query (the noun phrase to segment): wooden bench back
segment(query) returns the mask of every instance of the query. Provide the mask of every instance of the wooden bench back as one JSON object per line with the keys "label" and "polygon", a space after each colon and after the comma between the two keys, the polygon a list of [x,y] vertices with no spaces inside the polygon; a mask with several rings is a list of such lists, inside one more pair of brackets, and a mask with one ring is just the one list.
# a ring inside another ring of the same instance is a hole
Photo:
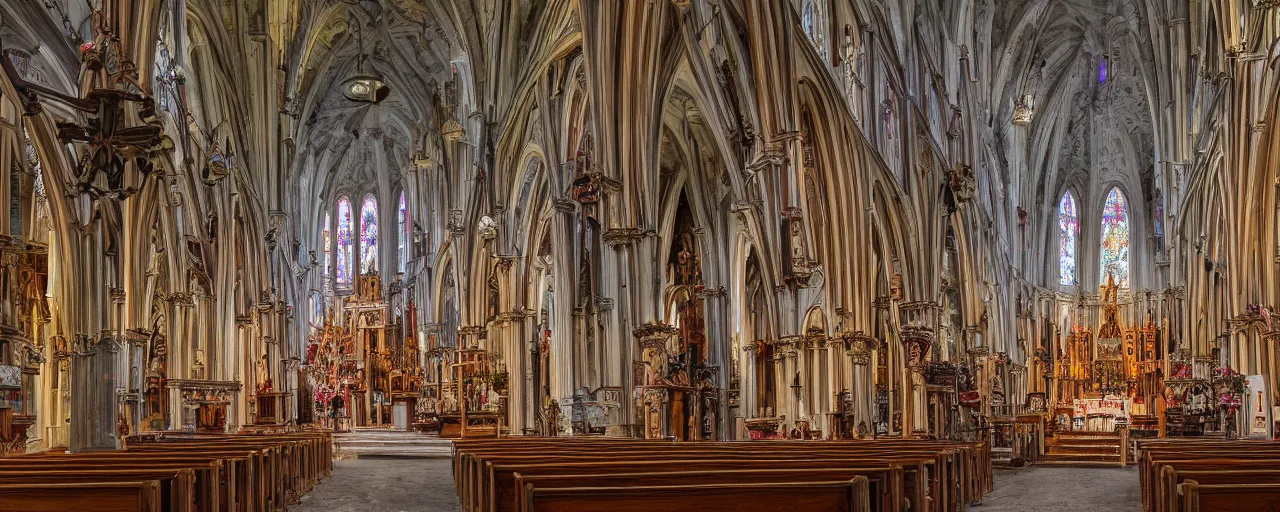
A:
{"label": "wooden bench back", "polygon": [[710,471],[694,471],[684,470],[664,472],[622,473],[515,475],[515,498],[509,502],[505,499],[499,502],[498,511],[519,510],[519,504],[527,501],[528,497],[526,492],[529,487],[544,489],[573,487],[619,487],[687,485],[692,481],[704,485],[727,484],[750,482],[789,482],[844,481],[860,476],[868,478],[868,493],[871,510],[883,512],[899,512],[904,507],[900,501],[902,472],[900,466],[873,468],[794,469],[729,469]]}
{"label": "wooden bench back", "polygon": [[1181,510],[1187,512],[1280,512],[1280,484],[1243,483],[1220,485],[1202,485],[1194,480],[1188,480],[1179,486],[1182,500]]}
{"label": "wooden bench back", "polygon": [[0,483],[0,510],[19,512],[160,512],[162,504],[160,486],[156,480],[118,482],[87,482],[20,484]]}
{"label": "wooden bench back", "polygon": [[617,487],[585,487],[540,489],[532,485],[525,490],[527,497],[521,512],[651,512],[656,510],[675,512],[735,512],[747,510],[776,510],[851,512],[865,512],[870,511],[866,477],[857,477],[849,481],[821,482],[773,482],[734,484]]}

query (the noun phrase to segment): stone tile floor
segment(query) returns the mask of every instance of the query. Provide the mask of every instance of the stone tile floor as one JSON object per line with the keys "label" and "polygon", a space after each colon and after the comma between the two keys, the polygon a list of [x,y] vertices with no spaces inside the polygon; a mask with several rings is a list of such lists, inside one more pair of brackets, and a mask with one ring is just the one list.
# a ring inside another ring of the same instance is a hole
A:
{"label": "stone tile floor", "polygon": [[[451,476],[451,461],[447,459],[352,459],[336,461],[333,474],[302,498],[301,502],[289,508],[289,512],[452,512],[461,510]],[[1142,507],[1136,468],[1033,467],[1014,470],[997,469],[995,473],[995,490],[987,495],[981,503],[968,509],[973,512],[1032,512],[1137,511]]]}
{"label": "stone tile floor", "polygon": [[352,459],[335,461],[333,473],[300,499],[300,503],[288,508],[288,512],[452,512],[461,510],[452,479],[451,459]]}
{"label": "stone tile floor", "polygon": [[1032,466],[1014,470],[996,469],[994,476],[994,491],[986,495],[981,503],[968,509],[972,512],[1035,512],[1136,511],[1141,510],[1141,496],[1137,467],[1066,467]]}

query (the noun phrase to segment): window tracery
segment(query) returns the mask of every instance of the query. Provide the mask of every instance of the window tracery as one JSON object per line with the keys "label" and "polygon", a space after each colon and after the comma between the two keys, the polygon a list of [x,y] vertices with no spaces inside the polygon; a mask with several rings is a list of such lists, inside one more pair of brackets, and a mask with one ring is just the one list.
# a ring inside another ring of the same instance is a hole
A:
{"label": "window tracery", "polygon": [[408,212],[405,193],[402,191],[399,198],[398,213],[398,221],[399,223],[397,232],[398,242],[397,248],[398,252],[398,269],[400,273],[405,273],[407,268],[408,254],[408,246],[407,242],[408,236],[407,232],[408,224]]}
{"label": "window tracery", "polygon": [[326,212],[324,221],[322,234],[323,254],[323,276],[327,278],[331,275],[331,263],[332,259],[331,252],[331,215]]}
{"label": "window tracery", "polygon": [[1074,285],[1076,280],[1077,262],[1077,240],[1079,232],[1079,218],[1076,203],[1070,192],[1065,192],[1062,197],[1059,204],[1058,218],[1059,222],[1059,285]]}
{"label": "window tracery", "polygon": [[1129,288],[1129,245],[1130,241],[1127,203],[1119,188],[1112,187],[1103,206],[1100,251],[1100,265],[1099,280],[1100,284],[1107,284],[1108,275],[1114,274],[1116,285],[1123,289]]}
{"label": "window tracery", "polygon": [[820,55],[825,56],[825,51],[823,43],[822,16],[822,12],[820,7],[816,1],[809,0],[804,3],[802,14],[802,26],[805,33]]}
{"label": "window tracery", "polygon": [[360,230],[360,273],[366,273],[377,270],[378,242],[377,200],[371,195],[365,195],[361,211]]}
{"label": "window tracery", "polygon": [[352,264],[353,228],[353,221],[350,201],[346,196],[339,198],[337,210],[337,242],[335,280],[338,285],[348,287],[352,284],[351,268]]}

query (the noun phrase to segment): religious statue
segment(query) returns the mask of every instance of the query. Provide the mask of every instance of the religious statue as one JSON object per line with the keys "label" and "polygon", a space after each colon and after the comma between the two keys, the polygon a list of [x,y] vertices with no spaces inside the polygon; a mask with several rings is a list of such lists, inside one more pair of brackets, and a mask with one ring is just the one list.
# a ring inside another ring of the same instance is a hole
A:
{"label": "religious statue", "polygon": [[702,276],[697,244],[692,232],[685,232],[681,238],[681,249],[676,257],[674,275],[676,284],[698,284],[702,282]]}
{"label": "religious statue", "polygon": [[496,319],[499,313],[499,283],[496,274],[496,267],[491,273],[487,283],[487,293],[486,297],[488,317],[491,320]]}
{"label": "religious statue", "polygon": [[153,386],[158,387],[162,385],[162,381],[166,378],[167,370],[167,346],[165,337],[162,333],[163,329],[163,317],[156,317],[150,337],[150,353],[147,370],[147,378],[149,387]]}
{"label": "religious statue", "polygon": [[443,399],[441,401],[441,411],[446,413],[458,411],[458,405],[451,390],[447,390],[444,395]]}
{"label": "religious statue", "polygon": [[268,356],[264,354],[261,359],[257,362],[257,387],[256,389],[258,393],[269,393],[273,388],[268,369]]}

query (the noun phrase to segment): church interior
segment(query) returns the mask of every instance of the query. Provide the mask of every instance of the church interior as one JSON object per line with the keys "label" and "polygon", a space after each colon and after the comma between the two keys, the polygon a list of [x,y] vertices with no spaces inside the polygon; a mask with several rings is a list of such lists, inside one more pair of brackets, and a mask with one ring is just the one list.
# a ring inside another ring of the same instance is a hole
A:
{"label": "church interior", "polygon": [[[1280,503],[1280,301],[1280,0],[5,0],[0,5],[0,393],[0,510],[867,510],[888,511],[1037,510],[1068,492],[1082,510],[1259,511]],[[378,498],[352,498],[362,479],[376,482]],[[378,471],[419,475],[397,490]],[[1089,477],[1121,490],[1092,492]]]}

